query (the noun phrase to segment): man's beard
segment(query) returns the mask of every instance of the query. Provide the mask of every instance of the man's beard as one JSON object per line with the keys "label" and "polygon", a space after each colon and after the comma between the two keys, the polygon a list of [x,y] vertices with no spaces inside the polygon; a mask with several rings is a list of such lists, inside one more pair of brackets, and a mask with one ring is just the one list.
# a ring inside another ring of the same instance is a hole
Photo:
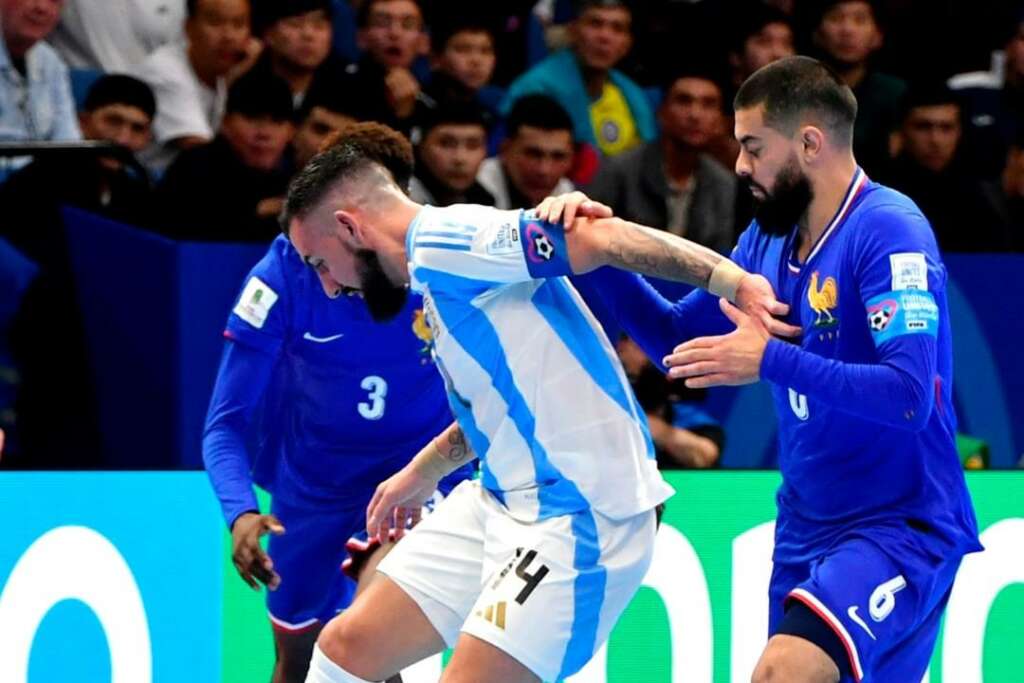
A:
{"label": "man's beard", "polygon": [[408,296],[408,288],[404,285],[394,285],[384,271],[376,253],[369,250],[358,250],[356,254],[359,265],[359,274],[362,295],[371,316],[376,322],[386,322],[393,319],[404,309]]}
{"label": "man's beard", "polygon": [[[771,235],[787,235],[803,216],[813,198],[813,191],[807,177],[800,169],[795,159],[791,159],[789,163],[778,173],[774,191],[770,194],[762,187],[758,185],[758,189],[765,195],[765,199],[755,199],[755,217],[759,225],[764,232]],[[754,186],[749,176],[746,180],[748,186]]]}

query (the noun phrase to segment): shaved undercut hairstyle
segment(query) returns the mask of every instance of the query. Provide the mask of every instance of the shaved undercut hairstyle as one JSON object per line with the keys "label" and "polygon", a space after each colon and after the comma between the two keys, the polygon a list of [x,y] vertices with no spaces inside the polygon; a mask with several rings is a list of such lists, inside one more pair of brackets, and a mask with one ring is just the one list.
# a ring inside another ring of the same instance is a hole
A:
{"label": "shaved undercut hairstyle", "polygon": [[852,146],[854,124],[857,113],[857,101],[852,91],[826,64],[808,57],[796,56],[782,59],[759,69],[742,84],[734,99],[734,107],[736,111],[754,108],[763,105],[765,124],[791,137],[801,125],[809,124],[819,126],[830,133],[838,147]]}
{"label": "shaved undercut hairstyle", "polygon": [[291,182],[279,222],[286,235],[293,219],[303,217],[326,196],[336,184],[377,169],[386,174],[401,191],[407,192],[413,169],[414,158],[411,143],[400,133],[382,124],[371,122],[346,125],[325,142],[324,147]]}

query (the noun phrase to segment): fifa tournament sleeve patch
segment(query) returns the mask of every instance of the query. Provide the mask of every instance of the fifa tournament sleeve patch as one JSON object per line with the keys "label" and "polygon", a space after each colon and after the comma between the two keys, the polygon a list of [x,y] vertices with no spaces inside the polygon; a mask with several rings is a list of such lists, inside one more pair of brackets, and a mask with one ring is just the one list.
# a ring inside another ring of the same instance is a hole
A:
{"label": "fifa tournament sleeve patch", "polygon": [[891,287],[893,291],[906,290],[910,289],[928,291],[928,272],[925,254],[920,252],[910,252],[908,253],[894,253],[889,256],[891,267]]}
{"label": "fifa tournament sleeve patch", "polygon": [[899,336],[911,334],[928,334],[934,337],[938,335],[939,316],[938,307],[931,292],[909,289],[898,291],[891,291],[877,296],[867,301],[867,319],[876,347],[889,340]]}
{"label": "fifa tournament sleeve patch", "polygon": [[496,256],[508,256],[518,253],[521,248],[520,241],[519,227],[509,222],[504,222],[495,233],[491,240],[486,246],[486,251],[489,255]]}
{"label": "fifa tournament sleeve patch", "polygon": [[532,211],[524,211],[521,215],[519,230],[521,247],[523,251],[530,276],[537,279],[557,277],[571,274],[571,272],[563,225],[538,220]]}
{"label": "fifa tournament sleeve patch", "polygon": [[237,304],[233,310],[234,314],[257,329],[261,329],[266,321],[271,309],[278,299],[278,294],[259,278],[253,275],[247,283]]}

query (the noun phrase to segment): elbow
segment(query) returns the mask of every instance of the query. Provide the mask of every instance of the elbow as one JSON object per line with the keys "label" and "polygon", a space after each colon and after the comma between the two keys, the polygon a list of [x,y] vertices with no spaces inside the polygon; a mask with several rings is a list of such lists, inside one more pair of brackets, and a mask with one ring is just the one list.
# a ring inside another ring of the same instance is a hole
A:
{"label": "elbow", "polygon": [[896,404],[901,406],[899,418],[901,427],[916,433],[922,431],[930,421],[931,414],[935,407],[935,397],[933,392],[929,390],[927,383],[920,381],[916,378],[905,377],[904,386],[904,398]]}

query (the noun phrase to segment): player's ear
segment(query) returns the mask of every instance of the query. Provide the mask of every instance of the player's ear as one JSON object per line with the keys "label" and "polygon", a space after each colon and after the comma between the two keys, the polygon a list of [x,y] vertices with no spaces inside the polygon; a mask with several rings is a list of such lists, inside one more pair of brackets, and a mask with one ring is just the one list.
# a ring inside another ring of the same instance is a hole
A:
{"label": "player's ear", "polygon": [[799,141],[801,149],[801,153],[805,161],[811,161],[821,153],[825,140],[823,131],[819,128],[815,126],[805,126],[799,132],[800,137]]}
{"label": "player's ear", "polygon": [[364,229],[361,223],[349,212],[343,210],[339,210],[334,212],[336,235],[345,243],[357,249],[365,247],[364,235]]}

